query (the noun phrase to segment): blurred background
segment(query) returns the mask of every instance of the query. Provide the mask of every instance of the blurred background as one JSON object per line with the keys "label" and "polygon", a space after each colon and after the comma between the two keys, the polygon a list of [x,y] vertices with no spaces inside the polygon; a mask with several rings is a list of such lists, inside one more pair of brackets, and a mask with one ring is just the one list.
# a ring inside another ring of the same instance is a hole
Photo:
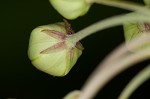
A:
{"label": "blurred background", "polygon": [[[28,58],[27,53],[30,34],[33,29],[38,26],[53,23],[62,21],[63,17],[57,13],[54,9],[50,4],[48,0],[13,0],[7,1],[2,0],[0,4],[1,10],[0,17],[1,21],[0,22],[1,29],[0,34],[0,99],[6,99],[10,98],[21,99],[60,99],[69,92],[73,90],[80,89],[90,74],[103,59],[116,47],[124,41],[123,29],[121,25],[116,27],[101,31],[86,38],[81,41],[84,47],[83,55],[81,56],[76,64],[67,76],[63,77],[54,77],[38,70],[33,66]],[[94,99],[116,99],[124,87],[134,75],[148,64],[150,60],[147,60],[125,71],[110,81]],[[86,27],[93,23],[103,19],[109,17],[119,14],[127,13],[128,11],[121,9],[94,4],[86,15],[75,20],[70,20],[72,27],[76,32]],[[131,99],[149,99],[144,97],[150,97],[149,91],[147,91],[150,87],[150,79],[143,84],[143,85],[138,88],[131,97]],[[136,2],[143,3],[142,0],[131,0]]]}

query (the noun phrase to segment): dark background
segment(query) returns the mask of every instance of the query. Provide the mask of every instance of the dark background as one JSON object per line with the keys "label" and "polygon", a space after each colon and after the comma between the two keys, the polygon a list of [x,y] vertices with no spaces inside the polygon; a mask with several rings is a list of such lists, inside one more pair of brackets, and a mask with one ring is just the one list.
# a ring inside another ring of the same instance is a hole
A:
{"label": "dark background", "polygon": [[[7,1],[2,0],[0,4],[1,9],[0,18],[0,51],[0,99],[5,99],[10,97],[18,99],[60,99],[70,91],[77,89],[80,89],[89,75],[109,52],[116,47],[124,41],[123,32],[122,26],[120,26],[101,31],[84,39],[81,41],[84,47],[83,55],[81,56],[76,64],[67,76],[63,77],[53,77],[36,69],[30,62],[28,58],[27,53],[28,46],[30,33],[35,27],[46,24],[62,21],[63,17],[58,14],[51,6],[48,0],[11,0]],[[109,82],[97,96],[95,99],[101,99],[99,98],[108,99],[116,99],[119,94],[124,87],[132,77],[146,65],[150,62],[147,60],[125,71],[115,78]],[[86,15],[75,20],[69,21],[72,25],[74,31],[78,31],[83,28],[97,21],[114,15],[128,12],[128,11],[116,8],[99,5],[94,4]],[[134,93],[131,97],[131,99],[149,99],[144,97],[150,97],[148,89],[150,88],[150,79],[140,87]],[[133,0],[140,2],[142,3],[142,0]]]}

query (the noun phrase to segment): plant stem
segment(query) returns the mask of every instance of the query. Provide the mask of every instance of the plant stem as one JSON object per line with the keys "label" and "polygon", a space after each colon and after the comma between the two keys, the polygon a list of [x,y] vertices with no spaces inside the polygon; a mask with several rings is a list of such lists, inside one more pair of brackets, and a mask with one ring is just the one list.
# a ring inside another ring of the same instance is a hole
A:
{"label": "plant stem", "polygon": [[113,62],[117,60],[122,58],[123,56],[128,54],[130,51],[134,51],[135,53],[134,49],[135,51],[135,48],[137,48],[143,45],[144,44],[146,44],[150,42],[149,36],[148,38],[146,38],[144,37],[148,35],[144,35],[142,36],[140,37],[142,38],[138,38],[135,40],[126,45],[127,44],[123,44],[117,48],[119,49],[117,50],[115,50],[111,52],[112,53],[105,58],[108,60],[102,63],[106,65],[104,66],[111,64],[111,62]]}
{"label": "plant stem", "polygon": [[[137,54],[127,54],[128,50],[133,48],[133,49],[137,47],[140,42],[140,40],[144,42],[140,43],[143,44],[147,42],[147,40],[150,41],[150,34],[148,34],[147,37],[144,38],[140,37],[140,39],[136,41],[136,40],[133,41],[127,45],[124,44],[107,57],[106,58],[96,69],[89,78],[83,87],[81,91],[81,94],[78,99],[90,99],[94,97],[94,96],[98,91],[100,89],[111,79],[116,75],[125,69],[131,67],[129,66],[133,66],[133,64],[141,61],[145,59],[149,58],[150,54],[149,49],[144,49],[138,52],[135,53]],[[74,44],[80,40],[98,31],[111,27],[115,26],[120,25],[127,22],[137,21],[150,22],[150,17],[149,19],[150,14],[150,10],[147,8],[140,5],[134,4],[129,3],[120,1],[100,0],[90,0],[96,3],[103,4],[111,6],[113,6],[139,12],[143,14],[143,15],[133,13],[122,15],[117,16],[106,19],[98,22],[82,30],[75,34],[74,34],[67,39],[68,40]]]}
{"label": "plant stem", "polygon": [[127,10],[136,11],[145,15],[146,15],[150,16],[150,9],[147,7],[143,5],[136,3],[128,1],[124,1],[114,0],[87,0],[87,2],[91,3],[95,3],[102,4],[115,7],[122,8]]}
{"label": "plant stem", "polygon": [[138,73],[129,83],[125,88],[121,94],[118,99],[129,99],[129,97],[136,89],[138,87],[148,79],[150,78],[150,65],[148,65],[148,66]]}
{"label": "plant stem", "polygon": [[67,38],[67,40],[73,43],[74,44],[80,40],[92,34],[97,32],[98,31],[111,27],[112,27],[123,24],[124,23],[129,21],[129,22],[142,20],[142,21],[146,22],[150,22],[150,18],[146,16],[138,14],[132,13],[128,13],[130,14],[125,14],[116,16],[114,17],[108,18],[93,24],[78,32]]}
{"label": "plant stem", "polygon": [[[95,70],[84,85],[81,91],[81,94],[79,98],[77,99],[92,99],[94,96],[98,91],[99,90],[111,79],[116,75],[125,69],[130,67],[134,65],[133,64],[137,63],[145,59],[148,59],[150,56],[149,48],[146,48],[142,50],[133,54],[126,54],[121,58],[114,60],[113,61],[113,62],[108,63],[109,58],[106,58]],[[121,52],[119,51],[125,52],[121,50],[126,50],[126,52],[128,51],[125,47],[129,48],[131,46],[136,43],[138,43],[137,40],[132,41],[127,45],[121,45],[123,46],[118,48],[120,49],[115,49],[117,50],[113,52]],[[143,37],[143,36],[138,39],[139,40],[147,41],[149,39],[150,42],[150,34],[146,35],[148,36]],[[108,56],[112,58],[115,54],[113,53]],[[123,47],[125,48],[122,48]]]}

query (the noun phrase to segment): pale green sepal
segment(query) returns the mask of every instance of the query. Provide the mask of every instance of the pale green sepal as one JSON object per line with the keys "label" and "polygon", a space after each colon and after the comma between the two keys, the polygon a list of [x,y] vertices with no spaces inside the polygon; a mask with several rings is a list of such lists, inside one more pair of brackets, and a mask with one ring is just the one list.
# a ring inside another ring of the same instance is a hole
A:
{"label": "pale green sepal", "polygon": [[68,19],[75,19],[80,16],[84,16],[82,15],[86,14],[89,9],[91,5],[92,4],[87,3],[86,0],[49,0],[53,7],[64,17]]}

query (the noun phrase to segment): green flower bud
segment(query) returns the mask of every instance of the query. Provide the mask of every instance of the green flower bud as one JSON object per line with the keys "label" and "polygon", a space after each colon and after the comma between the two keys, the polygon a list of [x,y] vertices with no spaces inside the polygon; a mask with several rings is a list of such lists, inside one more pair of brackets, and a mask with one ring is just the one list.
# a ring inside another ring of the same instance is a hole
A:
{"label": "green flower bud", "polygon": [[49,0],[53,7],[63,16],[68,19],[74,19],[80,16],[84,16],[82,15],[86,14],[89,9],[91,5],[89,2],[88,4],[86,0]]}
{"label": "green flower bud", "polygon": [[73,91],[67,94],[63,99],[78,99],[79,96],[81,92],[77,90]]}
{"label": "green flower bud", "polygon": [[[146,34],[150,33],[150,23],[138,22],[131,22],[133,23],[127,22],[129,23],[126,23],[123,25],[124,29],[125,40],[126,42],[127,43],[134,39],[143,35],[148,35]],[[148,44],[145,44],[134,50],[136,50],[136,51],[146,47],[150,47],[150,43],[146,43]]]}
{"label": "green flower bud", "polygon": [[[73,32],[71,29],[70,25],[65,21],[65,25],[63,22],[41,26],[38,27],[33,30],[31,34],[29,44],[28,55],[34,66],[40,70],[54,76],[62,76],[66,75],[75,64],[77,60],[80,56],[82,53],[83,48],[81,44],[82,43],[77,42],[76,44],[73,44],[65,39],[69,37],[70,37]],[[69,46],[72,44],[74,46]]]}
{"label": "green flower bud", "polygon": [[150,7],[150,0],[144,0],[144,3]]}

